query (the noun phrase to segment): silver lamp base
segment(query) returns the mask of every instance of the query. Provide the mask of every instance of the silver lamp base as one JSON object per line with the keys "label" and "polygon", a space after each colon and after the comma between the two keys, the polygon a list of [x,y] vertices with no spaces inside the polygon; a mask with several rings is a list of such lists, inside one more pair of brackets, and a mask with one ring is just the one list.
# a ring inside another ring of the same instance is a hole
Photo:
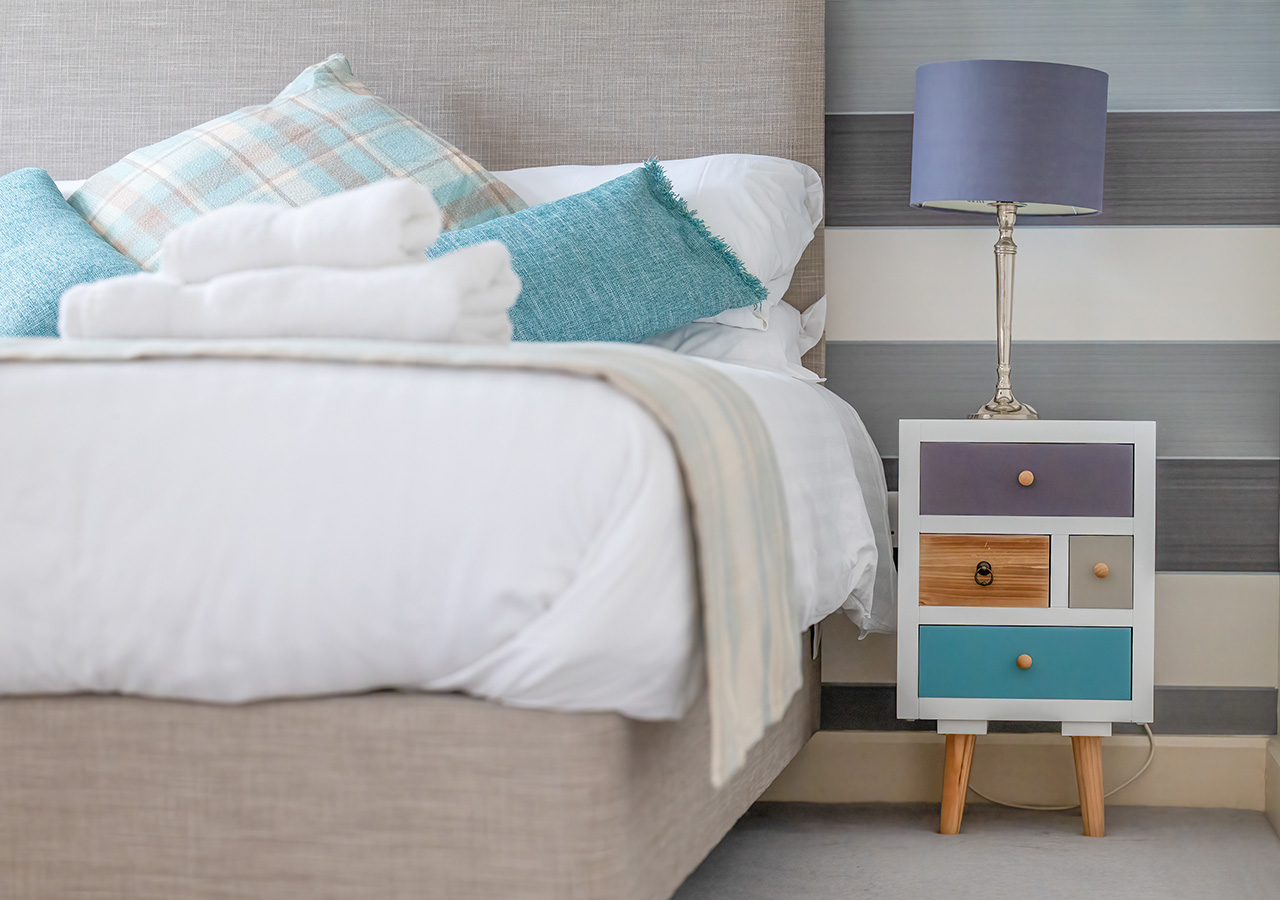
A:
{"label": "silver lamp base", "polygon": [[1006,397],[996,396],[978,410],[967,417],[971,419],[1002,419],[1033,420],[1038,419],[1038,414],[1034,408],[1017,400],[1009,393]]}
{"label": "silver lamp base", "polygon": [[1030,420],[1039,419],[1035,409],[1016,400],[1010,387],[1010,361],[1014,264],[1017,248],[1012,238],[1018,204],[1011,202],[996,202],[996,207],[999,238],[995,246],[997,309],[997,382],[994,397],[968,419],[1003,419]]}

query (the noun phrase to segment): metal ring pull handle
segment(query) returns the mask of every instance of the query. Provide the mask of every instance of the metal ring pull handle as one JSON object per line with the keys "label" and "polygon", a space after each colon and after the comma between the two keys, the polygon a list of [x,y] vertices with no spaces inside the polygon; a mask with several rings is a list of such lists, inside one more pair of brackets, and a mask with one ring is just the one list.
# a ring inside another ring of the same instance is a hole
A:
{"label": "metal ring pull handle", "polygon": [[991,564],[987,561],[979,561],[975,569],[974,580],[979,586],[988,586],[992,584],[994,580],[994,576]]}

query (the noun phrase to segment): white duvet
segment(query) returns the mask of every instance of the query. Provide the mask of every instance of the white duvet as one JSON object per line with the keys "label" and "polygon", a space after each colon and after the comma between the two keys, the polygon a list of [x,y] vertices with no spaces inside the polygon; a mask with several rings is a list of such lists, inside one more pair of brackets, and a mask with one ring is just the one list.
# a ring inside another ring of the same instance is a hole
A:
{"label": "white duvet", "polygon": [[[681,716],[704,678],[684,493],[670,443],[643,409],[596,381],[549,374],[266,361],[182,360],[121,363],[11,363],[0,368],[0,693],[118,692],[221,702],[366,691],[386,687],[459,691],[524,707],[612,711],[644,719]],[[852,410],[824,389],[780,375],[707,361],[745,387],[763,413],[784,471],[798,579],[797,632],[843,606],[864,628],[882,628],[892,620],[892,567],[877,563],[876,543],[888,548],[879,458]]]}

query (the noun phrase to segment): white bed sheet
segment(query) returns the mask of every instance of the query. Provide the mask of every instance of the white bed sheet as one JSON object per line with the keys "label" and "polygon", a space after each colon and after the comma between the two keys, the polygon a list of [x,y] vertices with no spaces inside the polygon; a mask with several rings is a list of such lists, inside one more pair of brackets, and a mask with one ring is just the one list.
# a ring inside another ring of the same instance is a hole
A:
{"label": "white bed sheet", "polygon": [[[596,381],[547,374],[264,361],[178,361],[15,364],[0,367],[0,657],[0,693],[116,692],[220,702],[357,692],[386,687],[457,690],[523,707],[612,711],[643,719],[679,717],[701,688],[703,673],[689,529],[677,465],[669,442],[641,407]],[[877,565],[876,543],[889,547],[878,456],[852,410],[823,388],[767,372],[706,361],[749,390],[765,418],[784,472],[798,582],[796,632],[844,605],[865,628],[892,612],[892,565]]]}

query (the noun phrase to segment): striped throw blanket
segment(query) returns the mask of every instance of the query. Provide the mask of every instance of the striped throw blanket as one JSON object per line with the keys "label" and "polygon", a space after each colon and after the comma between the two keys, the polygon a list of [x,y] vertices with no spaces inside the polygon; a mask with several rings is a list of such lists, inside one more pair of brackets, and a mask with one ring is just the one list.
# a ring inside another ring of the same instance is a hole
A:
{"label": "striped throw blanket", "polygon": [[531,370],[598,379],[647,408],[669,437],[678,457],[689,503],[700,587],[712,735],[711,781],[718,787],[742,766],[747,754],[769,725],[779,720],[802,681],[799,631],[790,600],[793,584],[785,498],[772,443],[752,403],[740,388],[711,368],[655,348],[628,344],[517,344],[506,346],[334,341],[0,341],[0,361],[138,361],[160,359],[269,359],[381,365]]}

